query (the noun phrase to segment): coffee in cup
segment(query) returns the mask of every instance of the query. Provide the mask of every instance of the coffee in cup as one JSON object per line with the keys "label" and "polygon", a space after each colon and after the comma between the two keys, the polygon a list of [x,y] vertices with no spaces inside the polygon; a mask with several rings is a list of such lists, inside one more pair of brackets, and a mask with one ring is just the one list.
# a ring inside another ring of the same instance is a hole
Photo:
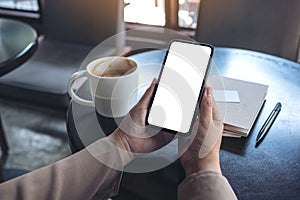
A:
{"label": "coffee in cup", "polygon": [[112,57],[102,61],[95,65],[91,71],[94,75],[98,76],[107,77],[118,77],[129,74],[134,71],[135,71],[137,66],[135,62],[129,59],[125,59],[122,57]]}
{"label": "coffee in cup", "polygon": [[[136,92],[138,87],[138,70],[136,62],[128,58],[124,57],[107,57],[103,58],[97,59],[87,65],[86,70],[84,70],[74,73],[69,81],[68,88],[68,92],[72,99],[77,103],[86,106],[90,106],[95,107],[96,111],[100,114],[107,117],[120,117],[126,115],[131,108],[136,102],[137,94]],[[76,79],[81,77],[87,77],[89,81],[90,89],[92,100],[84,99],[80,97],[73,91],[72,86]]]}

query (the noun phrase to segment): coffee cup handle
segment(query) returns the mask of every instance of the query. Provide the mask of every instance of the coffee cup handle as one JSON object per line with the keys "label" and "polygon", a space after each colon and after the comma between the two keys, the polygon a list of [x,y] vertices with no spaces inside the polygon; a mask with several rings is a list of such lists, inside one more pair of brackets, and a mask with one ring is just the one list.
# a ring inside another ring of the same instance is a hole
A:
{"label": "coffee cup handle", "polygon": [[73,87],[73,83],[74,83],[76,79],[83,77],[87,77],[87,75],[88,75],[86,70],[82,70],[77,72],[72,75],[68,83],[68,92],[71,98],[77,103],[84,106],[94,107],[94,101],[84,99],[80,97],[74,92]]}

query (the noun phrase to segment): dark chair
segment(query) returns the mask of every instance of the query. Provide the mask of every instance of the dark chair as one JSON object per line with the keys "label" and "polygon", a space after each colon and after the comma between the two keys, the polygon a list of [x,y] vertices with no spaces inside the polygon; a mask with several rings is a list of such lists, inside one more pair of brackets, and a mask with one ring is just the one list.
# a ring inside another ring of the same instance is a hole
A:
{"label": "dark chair", "polygon": [[300,44],[300,0],[294,0],[285,1],[279,0],[225,0],[201,0],[198,19],[198,26],[196,32],[196,40],[209,43],[216,46],[227,47],[234,47],[258,51],[267,53],[286,58],[294,61],[298,60]]}
{"label": "dark chair", "polygon": [[0,145],[2,153],[1,152],[0,165],[0,183],[25,174],[29,172],[28,171],[20,169],[7,169],[4,167],[8,156],[9,150],[9,146],[6,137],[2,121],[1,116],[0,114]]}
{"label": "dark chair", "polygon": [[[122,17],[122,5],[120,0],[101,1],[97,0],[92,0],[88,1],[82,0],[60,0],[58,1],[48,0],[41,1],[44,33],[39,39],[39,46],[37,51],[33,57],[26,63],[14,71],[0,78],[0,96],[42,105],[54,107],[60,109],[66,109],[69,102],[69,98],[67,92],[67,83],[71,75],[78,70],[82,62],[91,50],[102,41],[116,34],[124,29]],[[113,52],[112,49],[116,50],[116,47],[122,46],[122,44],[114,44],[114,46],[107,46],[98,57],[107,56]]]}

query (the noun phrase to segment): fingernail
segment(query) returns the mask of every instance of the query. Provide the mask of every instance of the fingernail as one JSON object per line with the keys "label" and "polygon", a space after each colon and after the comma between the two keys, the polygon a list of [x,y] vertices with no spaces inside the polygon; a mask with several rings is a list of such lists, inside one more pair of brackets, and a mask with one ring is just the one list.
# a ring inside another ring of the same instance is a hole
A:
{"label": "fingernail", "polygon": [[152,83],[156,83],[157,82],[157,78],[153,78]]}
{"label": "fingernail", "polygon": [[212,96],[212,90],[209,86],[207,89],[207,96]]}

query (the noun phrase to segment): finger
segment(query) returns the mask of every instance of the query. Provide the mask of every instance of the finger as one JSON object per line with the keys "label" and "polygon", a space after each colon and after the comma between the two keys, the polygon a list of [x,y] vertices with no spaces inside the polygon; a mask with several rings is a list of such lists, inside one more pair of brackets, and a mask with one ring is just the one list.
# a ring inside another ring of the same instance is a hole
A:
{"label": "finger", "polygon": [[219,110],[214,99],[213,100],[213,111],[212,116],[214,120],[219,121],[221,122],[222,120]]}
{"label": "finger", "polygon": [[156,146],[155,150],[159,149],[165,146],[171,142],[172,141],[173,141],[176,136],[177,135],[169,133],[163,132],[161,132],[157,134],[152,137],[152,139],[156,145],[154,146]]}
{"label": "finger", "polygon": [[206,86],[206,92],[207,96],[212,97],[212,88],[208,86]]}
{"label": "finger", "polygon": [[212,93],[212,89],[209,87],[208,86],[205,90],[201,104],[200,109],[200,113],[199,120],[200,118],[200,123],[205,123],[201,125],[204,125],[209,126],[212,119],[213,113],[213,100],[211,95]]}
{"label": "finger", "polygon": [[[215,101],[213,99],[213,105],[214,103],[213,108],[213,119],[215,123],[221,123],[218,125],[222,124],[221,126],[224,128],[223,126],[223,121],[218,108]],[[219,135],[220,135],[219,138],[219,145],[221,142],[222,138],[223,128],[222,130]]]}
{"label": "finger", "polygon": [[168,143],[173,140],[176,136],[175,134],[167,133],[168,132],[163,132],[162,134],[166,142]]}
{"label": "finger", "polygon": [[151,98],[154,92],[155,86],[157,82],[157,80],[158,79],[154,78],[151,84],[142,97],[138,103],[139,106],[143,108],[148,108],[150,103]]}
{"label": "finger", "polygon": [[174,134],[163,132],[159,132],[159,133],[153,136],[153,138],[157,143],[158,141],[158,143],[160,147],[164,146],[169,143],[174,139],[176,135]]}

